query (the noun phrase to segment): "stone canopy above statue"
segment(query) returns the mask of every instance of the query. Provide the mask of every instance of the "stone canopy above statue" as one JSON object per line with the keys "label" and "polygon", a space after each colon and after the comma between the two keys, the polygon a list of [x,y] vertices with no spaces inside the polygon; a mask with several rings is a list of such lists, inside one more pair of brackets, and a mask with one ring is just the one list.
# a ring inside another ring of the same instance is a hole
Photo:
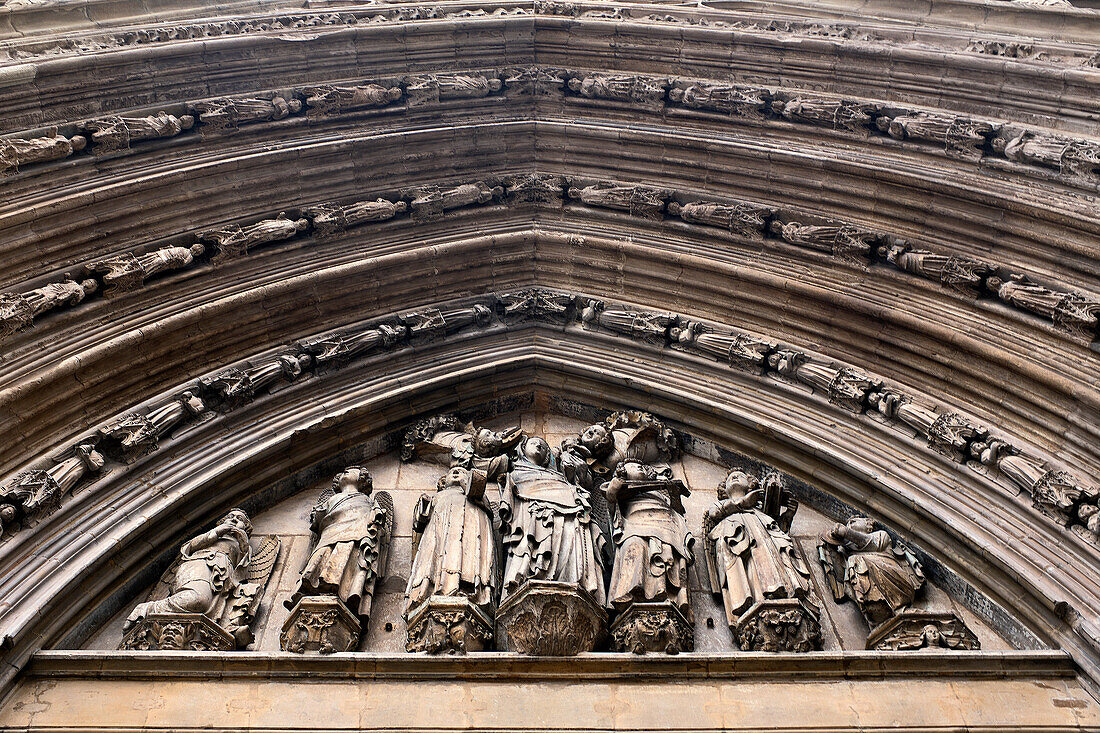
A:
{"label": "stone canopy above statue", "polygon": [[597,412],[585,407],[587,420],[534,410],[466,421],[449,414],[421,420],[393,438],[391,450],[330,473],[335,478],[294,494],[250,518],[236,509],[206,533],[198,526],[157,585],[88,640],[89,648],[291,651],[308,654],[358,650],[392,654],[497,651],[557,656],[604,651],[653,655],[687,652],[804,652],[818,650],[1011,649],[1012,629],[1000,629],[927,578],[949,578],[948,571],[869,519],[849,515],[825,517],[814,504],[823,500],[811,487],[726,450],[722,465],[709,459],[715,451],[645,411]]}

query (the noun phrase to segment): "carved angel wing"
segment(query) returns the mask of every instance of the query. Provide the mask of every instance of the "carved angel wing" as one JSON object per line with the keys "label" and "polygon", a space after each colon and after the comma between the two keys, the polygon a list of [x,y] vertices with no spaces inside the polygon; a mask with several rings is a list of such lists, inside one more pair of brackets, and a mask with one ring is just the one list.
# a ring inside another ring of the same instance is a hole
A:
{"label": "carved angel wing", "polygon": [[720,594],[722,592],[717,565],[716,548],[716,542],[712,536],[712,530],[722,521],[709,511],[703,515],[702,533],[703,552],[712,593]]}
{"label": "carved angel wing", "polygon": [[846,556],[839,546],[823,541],[818,546],[819,559],[823,569],[825,578],[834,599],[838,604],[848,599],[847,585],[844,578],[846,563]]}
{"label": "carved angel wing", "polygon": [[909,546],[900,540],[894,540],[893,553],[909,565],[915,574],[920,579],[922,587],[925,579],[923,568],[918,558]]}
{"label": "carved angel wing", "polygon": [[378,540],[379,544],[379,552],[376,566],[374,571],[376,578],[384,575],[387,563],[388,551],[393,531],[395,510],[392,497],[388,492],[382,491],[375,494],[375,505],[383,514],[383,522]]}
{"label": "carved angel wing", "polygon": [[220,625],[235,638],[238,648],[242,649],[252,642],[253,638],[250,625],[254,619],[265,588],[281,549],[281,542],[277,536],[270,536],[253,552],[247,565],[244,569],[244,577],[235,590],[223,614]]}
{"label": "carved angel wing", "polygon": [[269,536],[253,554],[246,570],[245,582],[259,584],[261,588],[265,585],[272,571],[281,549],[281,540],[276,536]]}

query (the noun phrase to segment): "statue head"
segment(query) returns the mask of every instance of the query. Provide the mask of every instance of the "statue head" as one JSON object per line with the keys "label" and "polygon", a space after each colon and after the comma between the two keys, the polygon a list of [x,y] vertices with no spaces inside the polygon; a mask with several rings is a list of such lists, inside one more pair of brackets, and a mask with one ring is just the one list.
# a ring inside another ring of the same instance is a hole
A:
{"label": "statue head", "polygon": [[540,437],[530,437],[525,439],[522,445],[522,454],[535,465],[543,467],[549,467],[551,462],[551,449],[547,441]]}
{"label": "statue head", "polygon": [[474,446],[476,454],[484,457],[499,454],[503,446],[503,440],[500,434],[487,428],[479,428],[474,437]]}
{"label": "statue head", "polygon": [[233,508],[219,520],[218,525],[225,525],[227,524],[235,527],[247,534],[251,534],[253,527],[249,517],[243,509],[237,508]]}
{"label": "statue head", "polygon": [[373,481],[369,472],[361,466],[348,466],[333,478],[333,490],[338,493],[347,493],[355,491],[366,494],[370,493],[373,488]]}
{"label": "statue head", "polygon": [[470,482],[471,474],[470,470],[461,466],[451,466],[448,472],[441,477],[438,482],[437,487],[439,489],[450,487],[456,487],[464,490]]}
{"label": "statue head", "polygon": [[740,470],[731,470],[718,487],[717,491],[719,499],[734,498],[740,498],[759,487],[759,482],[757,478]]}
{"label": "statue head", "polygon": [[651,466],[637,461],[626,461],[618,465],[615,471],[615,477],[624,481],[640,481],[655,480],[659,478],[665,478],[658,470]]}
{"label": "statue head", "polygon": [[866,534],[870,533],[874,531],[874,522],[867,517],[862,515],[854,515],[848,519],[846,523],[848,527],[856,531]]}
{"label": "statue head", "polygon": [[614,446],[614,441],[612,433],[606,426],[599,424],[593,424],[588,427],[581,433],[579,441],[580,445],[587,449],[591,455],[596,458],[601,458],[611,453]]}

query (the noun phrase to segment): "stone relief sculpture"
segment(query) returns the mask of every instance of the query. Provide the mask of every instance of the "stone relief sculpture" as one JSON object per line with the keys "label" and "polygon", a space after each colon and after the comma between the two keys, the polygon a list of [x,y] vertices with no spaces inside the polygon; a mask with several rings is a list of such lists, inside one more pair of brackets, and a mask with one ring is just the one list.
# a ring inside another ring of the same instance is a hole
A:
{"label": "stone relief sculpture", "polygon": [[290,238],[309,228],[309,222],[306,218],[292,219],[288,218],[285,213],[280,213],[276,218],[263,220],[249,226],[230,225],[220,229],[203,232],[198,235],[200,240],[214,243],[219,250],[211,261],[216,264],[244,256],[253,247]]}
{"label": "stone relief sculpture", "polygon": [[65,158],[77,151],[83,150],[87,143],[87,139],[79,134],[69,138],[55,133],[41,137],[25,139],[13,138],[0,138],[0,174],[11,171],[17,171],[20,166],[51,161]]}
{"label": "stone relief sculpture", "polygon": [[313,542],[310,555],[303,569],[295,593],[283,603],[291,612],[282,629],[281,648],[293,652],[316,650],[322,653],[354,651],[369,620],[376,585],[385,572],[394,514],[392,497],[384,491],[372,497],[373,482],[369,472],[359,466],[349,466],[334,478],[332,488],[323,492],[309,516]]}
{"label": "stone relief sculpture", "polygon": [[104,459],[91,444],[81,443],[72,450],[71,455],[56,463],[48,469],[25,471],[19,474],[7,484],[0,488],[0,535],[16,530],[46,515],[58,507],[62,499],[70,494],[73,489],[86,474],[98,472],[104,466]]}
{"label": "stone relief sculpture", "polygon": [[174,137],[184,131],[192,128],[194,124],[194,117],[190,115],[175,116],[163,112],[143,117],[110,117],[91,121],[84,123],[84,129],[90,133],[89,138],[99,151],[111,151],[129,148],[133,142],[149,139]]}
{"label": "stone relief sculpture", "polygon": [[768,357],[768,364],[778,375],[806,385],[827,395],[830,401],[854,412],[861,412],[867,407],[870,394],[879,390],[883,383],[849,367],[837,367],[825,365],[811,360],[808,356],[800,352],[782,350],[771,353]]}
{"label": "stone relief sculpture", "polygon": [[667,210],[670,215],[678,216],[686,222],[719,227],[741,236],[752,239],[763,239],[768,220],[775,215],[776,210],[768,207],[742,203],[730,205],[704,201],[700,201],[683,204],[673,201],[668,204]]}
{"label": "stone relief sculpture", "polygon": [[898,140],[913,139],[943,144],[946,153],[952,157],[974,160],[980,159],[982,154],[981,148],[993,135],[995,131],[991,124],[941,113],[927,112],[913,112],[892,117],[883,116],[874,121],[878,128]]}
{"label": "stone relief sculpture", "polygon": [[130,413],[109,423],[97,431],[99,449],[119,460],[130,462],[156,449],[160,439],[190,416],[199,415],[207,409],[200,398],[188,390],[144,414]]}
{"label": "stone relief sculpture", "polygon": [[435,74],[433,75],[414,76],[407,79],[406,91],[409,107],[416,107],[451,99],[469,99],[485,97],[502,90],[504,84],[499,77],[482,74]]}
{"label": "stone relief sculpture", "polygon": [[761,374],[768,368],[768,357],[776,348],[775,344],[745,334],[729,333],[720,333],[701,323],[690,321],[678,328],[673,328],[671,332],[678,344],[686,350],[693,351],[706,355],[742,370]]}
{"label": "stone relief sculpture", "polygon": [[798,221],[784,222],[774,219],[770,224],[771,231],[786,242],[833,255],[844,261],[863,266],[867,264],[871,249],[878,239],[878,235],[846,225],[829,224],[825,225],[805,225]]}
{"label": "stone relief sculpture", "polygon": [[104,292],[105,297],[112,297],[141,289],[147,279],[169,271],[187,267],[204,254],[206,248],[201,244],[196,244],[189,247],[164,247],[148,253],[137,255],[127,253],[119,256],[92,262],[86,266],[88,271],[99,274],[107,287]]}
{"label": "stone relief sculpture", "polygon": [[499,297],[499,307],[505,320],[511,322],[526,320],[540,320],[552,322],[568,323],[574,318],[577,304],[575,296],[534,288],[526,290],[501,293]]}
{"label": "stone relief sculpture", "polygon": [[668,90],[669,101],[694,109],[702,109],[737,116],[759,119],[763,119],[767,103],[768,91],[763,89],[728,85],[700,84],[693,84],[686,87],[674,87]]}
{"label": "stone relief sculpture", "polygon": [[641,186],[631,186],[602,182],[581,188],[571,186],[567,192],[569,198],[577,199],[589,205],[626,211],[635,216],[658,220],[662,219],[666,201],[669,197],[669,192]]}
{"label": "stone relief sculpture", "polygon": [[233,509],[224,516],[213,529],[184,543],[177,559],[165,573],[146,601],[138,604],[127,618],[120,649],[149,650],[230,651],[247,647],[253,640],[250,625],[254,619],[263,591],[279,554],[281,544],[277,537],[270,537],[254,549],[250,541],[252,526],[248,516],[242,509]]}
{"label": "stone relief sculpture", "polygon": [[996,272],[997,268],[987,263],[960,256],[940,254],[923,250],[913,249],[909,244],[899,243],[891,246],[881,248],[880,252],[890,264],[901,270],[929,279],[938,281],[955,291],[972,296],[982,292],[986,279]]}
{"label": "stone relief sculpture", "polygon": [[669,313],[655,313],[614,309],[608,309],[603,301],[588,301],[580,315],[582,321],[586,326],[599,327],[629,336],[636,339],[660,345],[667,345],[671,336],[671,331],[678,321],[676,315]]}
{"label": "stone relief sculpture", "polygon": [[995,277],[988,280],[988,288],[995,292],[1000,300],[1021,309],[1046,317],[1058,328],[1091,341],[1099,337],[1100,302],[1078,293],[1054,291],[1039,285],[1022,275],[1010,275],[1007,280]]}
{"label": "stone relief sculpture", "polygon": [[440,215],[446,211],[458,208],[488,203],[503,196],[504,190],[502,186],[491,186],[484,182],[480,181],[470,184],[464,184],[450,188],[428,187],[419,190],[409,203],[413,215],[419,218],[428,218]]}
{"label": "stone relief sculpture", "polygon": [[958,414],[937,412],[934,407],[914,402],[907,397],[890,389],[882,389],[868,394],[868,404],[882,415],[900,421],[928,439],[929,447],[962,463],[968,453],[970,444],[985,437],[986,431],[979,426],[974,425]]}
{"label": "stone relief sculpture", "polygon": [[44,313],[64,307],[78,304],[98,289],[98,283],[92,279],[86,279],[82,281],[68,280],[49,284],[26,292],[14,294],[6,293],[0,294],[0,341],[9,336],[32,325],[34,318]]}
{"label": "stone relief sculpture", "polygon": [[315,236],[319,238],[327,238],[344,231],[349,227],[364,223],[388,220],[408,210],[408,205],[405,201],[392,202],[381,197],[373,201],[363,201],[348,205],[324,204],[305,209],[303,213],[312,219]]}
{"label": "stone relief sculpture", "polygon": [[540,66],[508,68],[504,73],[504,84],[507,89],[521,95],[542,96],[548,96],[558,94],[564,90],[569,77],[569,72],[563,68]]}
{"label": "stone relief sculpture", "polygon": [[309,364],[311,360],[310,355],[283,355],[246,369],[232,368],[221,372],[213,376],[200,378],[199,384],[207,405],[214,408],[234,409],[253,400],[257,393],[268,388],[280,380],[289,382],[295,380]]}
{"label": "stone relief sculpture", "polygon": [[1064,175],[1081,178],[1095,178],[1100,167],[1100,145],[1082,140],[1076,140],[1028,131],[1024,131],[1010,138],[998,137],[992,141],[992,148],[1013,161],[1036,165],[1057,170]]}
{"label": "stone relief sculpture", "polygon": [[376,327],[360,331],[339,333],[307,340],[300,343],[300,347],[312,356],[313,360],[320,365],[342,363],[378,350],[392,348],[409,335],[406,325],[381,323]]}
{"label": "stone relief sculpture", "polygon": [[202,124],[204,133],[208,131],[227,133],[236,132],[240,125],[268,121],[280,120],[303,110],[301,101],[293,98],[288,100],[282,96],[276,95],[270,99],[256,98],[235,99],[229,98],[212,99],[193,103],[189,106],[191,112],[198,115],[198,119]]}
{"label": "stone relief sculpture", "polygon": [[819,555],[830,590],[838,603],[851,599],[856,603],[870,630],[867,642],[867,649],[913,649],[934,645],[955,649],[976,649],[980,646],[976,637],[953,612],[936,612],[912,609],[913,603],[926,582],[919,561],[907,547],[894,541],[885,530],[875,530],[872,522],[864,517],[854,516],[845,524],[838,523],[822,535]]}
{"label": "stone relief sculpture", "polygon": [[489,325],[494,314],[486,305],[476,304],[477,305],[441,309],[429,308],[399,316],[400,322],[407,330],[411,339],[421,338],[430,340],[450,334],[469,326],[478,325]]}
{"label": "stone relief sculpture", "polygon": [[598,74],[581,77],[571,77],[567,83],[567,88],[583,97],[591,99],[603,99],[624,102],[633,105],[653,109],[659,108],[663,105],[668,85],[666,80],[630,75],[609,75]]}
{"label": "stone relief sculpture", "polygon": [[522,438],[499,497],[498,512],[502,527],[504,558],[501,602],[497,614],[497,648],[542,655],[571,655],[592,650],[606,637],[605,538],[602,523],[606,525],[606,509],[601,496],[595,500],[586,488],[570,480],[557,468],[558,457],[542,437]]}
{"label": "stone relief sculpture", "polygon": [[[450,466],[448,471],[439,481],[434,495],[423,494],[414,511],[413,561],[405,596],[405,615],[408,636],[407,651],[425,651],[430,653],[479,651],[492,647],[500,567],[493,518],[495,512],[488,497],[499,494],[511,464],[510,454],[523,436],[517,427],[500,432],[468,426],[459,430],[456,419],[444,416],[421,422],[407,432],[402,451],[403,460],[422,458]],[[488,484],[497,484],[498,490],[487,495]]]}
{"label": "stone relief sculpture", "polygon": [[843,128],[864,136],[868,135],[868,126],[874,122],[874,116],[879,111],[872,105],[841,101],[804,98],[798,97],[787,101],[777,100],[772,103],[773,110],[787,120],[812,124],[839,129]]}
{"label": "stone relief sculpture", "polygon": [[564,177],[551,174],[532,173],[511,178],[506,182],[505,191],[511,200],[517,202],[561,202],[564,197],[565,181]]}
{"label": "stone relief sculpture", "polygon": [[612,648],[641,654],[647,651],[661,651],[672,654],[694,650],[693,614],[690,604],[688,571],[694,560],[694,538],[687,530],[682,498],[690,493],[682,482],[674,478],[667,466],[655,466],[633,460],[625,460],[617,465],[611,478],[602,488],[612,509],[612,534],[616,550],[608,592],[608,606],[616,615],[611,627]]}
{"label": "stone relief sculpture", "polygon": [[377,84],[368,84],[359,86],[344,86],[324,85],[305,89],[307,95],[306,104],[311,113],[324,115],[368,108],[382,107],[400,100],[403,95],[402,89],[395,86],[388,87]]}
{"label": "stone relief sculpture", "polygon": [[703,540],[711,591],[722,598],[728,624],[743,651],[771,651],[804,652],[822,649],[822,640],[819,617],[821,602],[813,585],[809,568],[796,547],[789,533],[798,504],[776,474],[768,475],[763,483],[741,471],[734,470],[729,473],[718,489],[719,500],[704,515]]}

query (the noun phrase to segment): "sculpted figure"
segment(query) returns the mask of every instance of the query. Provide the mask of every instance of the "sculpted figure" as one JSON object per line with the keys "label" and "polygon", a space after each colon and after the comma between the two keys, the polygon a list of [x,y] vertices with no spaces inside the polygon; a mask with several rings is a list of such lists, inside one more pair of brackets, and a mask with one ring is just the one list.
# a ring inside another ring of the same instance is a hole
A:
{"label": "sculpted figure", "polygon": [[104,283],[107,287],[104,294],[107,298],[140,289],[144,284],[146,279],[167,271],[184,268],[192,264],[195,258],[201,256],[205,251],[205,247],[199,243],[187,248],[177,246],[161,248],[152,252],[140,255],[127,254],[90,263],[87,267],[89,271],[101,274]]}
{"label": "sculpted figure", "polygon": [[898,115],[892,119],[885,116],[876,119],[875,123],[878,128],[898,140],[914,139],[944,144],[946,153],[952,156],[969,159],[981,158],[981,148],[994,132],[993,127],[987,123],[940,113],[924,112]]}
{"label": "sculpted figure", "polygon": [[302,102],[296,98],[288,100],[281,96],[275,96],[271,99],[254,98],[238,99],[225,98],[202,101],[190,105],[191,110],[198,113],[198,120],[214,132],[234,132],[242,124],[279,120],[302,110]]}
{"label": "sculpted figure", "polygon": [[[491,625],[495,610],[496,583],[499,571],[491,509],[486,499],[486,473],[455,464],[439,481],[435,495],[422,495],[414,515],[414,555],[405,597],[405,616],[409,623],[408,651],[473,651],[485,648],[491,639]],[[457,597],[468,602],[486,621],[476,626],[468,618],[457,624],[450,619],[426,619],[420,624],[421,608],[438,596]],[[437,632],[433,627],[445,627]]]}
{"label": "sculpted figure", "polygon": [[1010,139],[999,137],[992,141],[993,149],[1003,153],[1008,159],[1023,163],[1028,163],[1055,169],[1066,175],[1085,178],[1095,177],[1100,169],[1100,145],[1082,140],[1075,140],[1026,131]]}
{"label": "sculpted figure", "polygon": [[831,127],[835,129],[845,128],[863,135],[867,135],[867,126],[872,123],[875,110],[874,106],[848,102],[796,98],[785,102],[780,100],[773,102],[772,108],[787,120]]}
{"label": "sculpted figure", "polygon": [[1097,322],[1100,317],[1100,303],[1078,293],[1053,291],[1034,283],[1022,275],[1011,275],[1007,281],[996,277],[988,279],[988,287],[996,293],[999,299],[1018,308],[1049,318],[1053,324],[1061,329],[1090,340],[1095,339],[1100,333]]}
{"label": "sculpted figure", "polygon": [[429,340],[451,334],[466,327],[475,325],[486,326],[492,321],[493,313],[486,305],[476,304],[477,305],[446,308],[429,308],[399,316],[401,323],[406,327],[411,338],[425,338]]}
{"label": "sculpted figure", "polygon": [[970,295],[974,295],[981,291],[985,280],[996,271],[996,267],[983,262],[953,255],[944,255],[922,250],[916,250],[905,244],[896,244],[881,250],[889,263],[901,270],[940,282],[957,291]]}
{"label": "sculpted figure", "polygon": [[594,516],[592,498],[586,489],[570,481],[556,467],[556,457],[546,441],[537,437],[528,437],[519,444],[518,453],[502,489],[498,511],[502,522],[505,557],[502,591],[502,602],[528,579],[555,581],[574,584],[588,593],[600,606],[606,602],[604,583],[604,535]]}
{"label": "sculpted figure", "polygon": [[728,334],[714,332],[703,324],[696,322],[688,322],[682,327],[672,329],[672,334],[683,348],[701,353],[744,370],[762,373],[767,362],[767,356],[776,348],[774,344],[743,334]]}
{"label": "sculpted figure", "polygon": [[692,85],[685,88],[675,87],[668,90],[669,100],[694,109],[704,109],[738,116],[762,118],[766,103],[767,91],[762,89],[724,85]]}
{"label": "sculpted figure", "polygon": [[231,368],[213,376],[200,378],[199,383],[210,406],[225,409],[234,409],[252,400],[259,393],[280,379],[289,382],[297,378],[310,363],[311,356],[303,355],[283,355],[254,367],[246,369]]}
{"label": "sculpted figure", "polygon": [[767,219],[774,215],[775,209],[749,204],[728,205],[702,201],[683,204],[674,201],[669,203],[667,209],[669,214],[680,217],[687,222],[724,228],[735,234],[752,239],[762,239]]}
{"label": "sculpted figure", "polygon": [[132,142],[148,139],[173,137],[194,126],[194,117],[190,115],[176,116],[168,114],[162,111],[155,115],[135,118],[125,117],[110,117],[85,123],[85,127],[90,133],[90,140],[101,150],[108,151],[128,148]]}
{"label": "sculpted figure", "polygon": [[[393,519],[392,499],[384,492],[372,498],[373,481],[369,473],[361,466],[350,466],[335,476],[332,487],[320,496],[310,515],[313,543],[311,553],[301,573],[295,593],[283,603],[292,613],[305,597],[316,602],[302,606],[328,610],[335,604],[333,596],[355,617],[356,623],[338,624],[333,617],[316,641],[321,653],[354,650],[369,618],[376,585],[384,571]],[[291,651],[304,651],[310,644],[308,626],[317,624],[325,614],[313,612],[302,626],[290,634],[285,633],[283,647]]]}
{"label": "sculpted figure", "polygon": [[502,196],[504,191],[500,185],[491,187],[485,183],[480,181],[472,184],[465,184],[447,189],[442,189],[435,187],[424,189],[410,201],[409,205],[415,215],[422,217],[439,215],[445,211],[462,207],[488,203]]}
{"label": "sculpted figure", "polygon": [[940,413],[934,407],[912,402],[908,397],[887,388],[868,392],[867,399],[870,406],[884,416],[898,420],[928,439],[930,447],[958,461],[963,461],[968,453],[970,444],[985,437],[986,431],[979,426],[974,425],[960,415],[953,413]]}
{"label": "sculpted figure", "polygon": [[564,191],[565,181],[563,177],[551,174],[532,173],[515,177],[508,181],[505,189],[509,198],[514,201],[521,202],[553,202],[560,203],[564,197]]}
{"label": "sculpted figure", "polygon": [[548,96],[558,94],[564,89],[568,78],[568,72],[564,69],[553,67],[520,67],[506,70],[504,81],[506,88],[521,95]]}
{"label": "sculpted figure", "polygon": [[408,328],[403,325],[379,324],[377,327],[358,332],[334,334],[302,342],[300,347],[309,353],[319,365],[342,362],[383,349],[391,348],[408,335]]}
{"label": "sculpted figure", "polygon": [[22,293],[14,294],[0,294],[0,340],[31,325],[34,318],[43,313],[63,307],[75,305],[83,301],[86,296],[96,291],[98,284],[95,280],[87,279],[80,282],[69,280],[58,283],[52,283],[42,287]]}
{"label": "sculpted figure", "polygon": [[501,293],[499,299],[504,318],[512,322],[527,319],[549,321],[563,323],[571,321],[576,304],[576,296],[537,288]]}
{"label": "sculpted figure", "polygon": [[215,243],[219,249],[212,261],[218,263],[245,255],[250,248],[263,244],[290,238],[309,227],[309,221],[303,218],[294,220],[287,217],[285,213],[281,213],[274,219],[268,219],[249,226],[230,225],[217,230],[212,230],[198,234],[201,240]]}
{"label": "sculpted figure", "polygon": [[663,104],[668,83],[664,80],[628,75],[592,75],[581,78],[576,77],[570,78],[567,84],[569,89],[586,98],[615,100],[648,107],[659,107]]}
{"label": "sculpted figure", "polygon": [[[704,515],[704,545],[711,591],[722,597],[728,624],[746,644],[741,649],[757,647],[788,651],[809,651],[822,646],[816,609],[821,606],[813,587],[808,566],[799,554],[788,532],[798,505],[775,474],[766,478],[763,485],[753,477],[736,470],[729,473],[718,489],[719,500]],[[754,644],[758,636],[777,636],[773,630],[754,627],[752,611],[759,603],[763,609],[776,600],[791,602],[780,605],[786,612],[799,614],[798,631],[784,643]]]}
{"label": "sculpted figure", "polygon": [[0,173],[17,170],[21,166],[66,158],[75,152],[83,149],[87,143],[87,139],[79,135],[69,138],[56,134],[47,136],[27,139],[7,138],[0,138]]}
{"label": "sculpted figure", "polygon": [[399,87],[384,87],[374,83],[360,86],[342,86],[324,85],[307,89],[306,105],[314,112],[321,114],[330,114],[365,108],[381,107],[400,100],[403,93]]}
{"label": "sculpted figure", "polygon": [[[639,653],[659,650],[671,653],[691,650],[694,646],[692,629],[693,617],[689,600],[688,569],[694,561],[694,539],[687,530],[682,500],[689,492],[682,482],[673,479],[669,468],[658,468],[628,459],[617,466],[611,479],[603,488],[612,511],[612,535],[617,549],[608,590],[608,607],[619,615],[612,629],[614,647]],[[647,608],[656,610],[651,623],[641,622],[641,615]]]}
{"label": "sculpted figure", "polygon": [[271,536],[255,552],[249,542],[252,527],[249,517],[243,510],[233,509],[220,520],[215,528],[184,543],[177,560],[166,572],[148,600],[137,605],[125,621],[122,649],[217,649],[230,650],[247,646],[253,640],[249,626],[280,549],[280,540]]}
{"label": "sculpted figure", "polygon": [[768,362],[769,366],[783,376],[791,378],[827,395],[831,401],[855,412],[861,412],[866,405],[869,392],[880,388],[882,383],[849,367],[835,367],[812,361],[804,353],[787,351],[779,351],[769,355]]}
{"label": "sculpted figure", "polygon": [[652,414],[634,411],[615,412],[603,422],[590,425],[570,443],[570,452],[583,454],[596,477],[609,477],[621,462],[630,461],[661,466],[674,459],[679,453],[678,439],[675,433]]}
{"label": "sculpted figure", "polygon": [[379,198],[374,201],[364,201],[349,205],[325,204],[305,209],[303,213],[312,219],[315,235],[319,238],[329,237],[361,223],[388,220],[407,210],[409,206],[403,201],[393,202]]}
{"label": "sculpted figure", "polygon": [[804,225],[797,221],[785,222],[775,220],[770,223],[771,231],[785,241],[792,244],[831,254],[844,260],[865,266],[872,245],[878,240],[878,236],[871,232],[863,231],[851,226],[843,225]]}
{"label": "sculpted figure", "polygon": [[819,552],[829,585],[837,602],[853,599],[870,626],[874,628],[911,605],[924,584],[923,572],[915,556],[905,546],[897,546],[886,531],[874,529],[873,523],[865,517],[854,516],[845,524],[836,524],[823,534]]}
{"label": "sculpted figure", "polygon": [[409,106],[418,106],[450,99],[481,98],[500,91],[503,87],[502,79],[495,77],[489,77],[479,74],[440,74],[436,75],[416,76],[408,78],[406,89]]}
{"label": "sculpted figure", "polygon": [[97,472],[104,466],[104,458],[89,444],[80,444],[73,451],[72,455],[46,470],[32,470],[21,473],[0,489],[0,535],[16,526],[32,521],[55,509],[87,473]]}
{"label": "sculpted figure", "polygon": [[112,422],[97,431],[100,438],[100,448],[109,454],[128,462],[157,448],[159,439],[190,416],[201,414],[206,408],[202,400],[189,391],[185,391],[178,396],[155,408],[145,415],[131,413]]}
{"label": "sculpted figure", "polygon": [[589,205],[626,211],[633,215],[658,220],[662,218],[668,193],[660,190],[637,186],[630,186],[611,183],[600,183],[582,188],[572,187],[568,188],[568,196]]}
{"label": "sculpted figure", "polygon": [[665,346],[669,341],[670,329],[678,322],[677,316],[670,313],[656,313],[615,309],[607,309],[603,301],[589,301],[580,314],[582,322],[589,325],[597,326],[638,339]]}

